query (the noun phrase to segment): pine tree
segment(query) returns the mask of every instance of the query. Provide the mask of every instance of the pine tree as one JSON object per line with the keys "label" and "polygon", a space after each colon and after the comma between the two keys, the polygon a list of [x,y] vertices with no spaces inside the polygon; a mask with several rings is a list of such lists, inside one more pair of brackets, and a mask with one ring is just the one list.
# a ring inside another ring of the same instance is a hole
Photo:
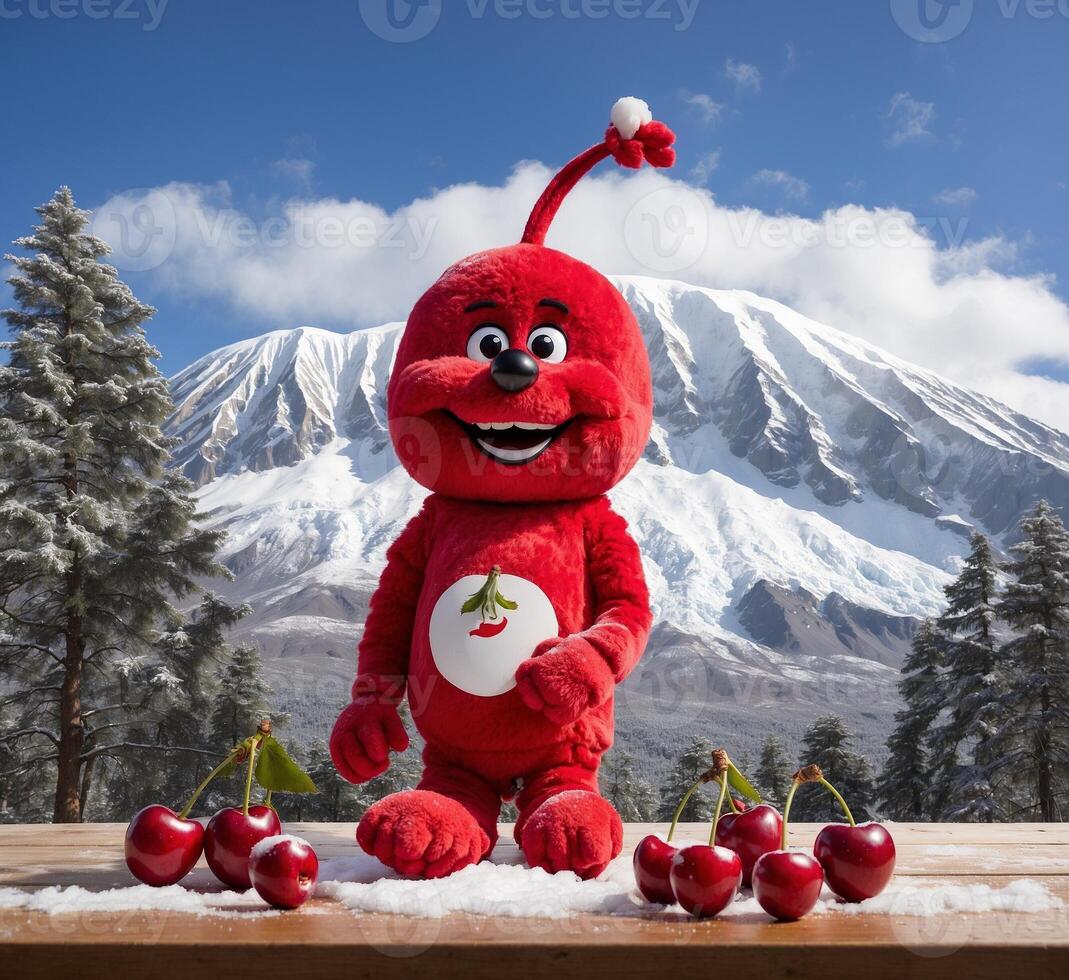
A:
{"label": "pine tree", "polygon": [[262,717],[271,717],[276,724],[285,720],[272,713],[270,701],[273,693],[264,678],[262,660],[257,651],[249,646],[240,646],[234,650],[230,659],[218,669],[218,690],[212,707],[210,728],[212,741],[216,746],[230,748],[255,731]]}
{"label": "pine tree", "polygon": [[899,690],[905,706],[895,714],[896,727],[887,741],[888,757],[878,783],[878,795],[884,814],[891,819],[903,821],[919,821],[928,819],[927,807],[931,786],[932,774],[927,742],[940,708],[940,671],[944,658],[932,621],[924,621],[912,639],[912,649],[903,666]]}
{"label": "pine tree", "polygon": [[[704,738],[695,738],[680,756],[677,764],[667,776],[659,791],[660,798],[657,819],[663,821],[671,818],[679,802],[690,787],[712,764],[712,745]],[[701,822],[711,819],[713,807],[703,788],[699,788],[690,798],[681,816],[683,822]]]}
{"label": "pine tree", "polygon": [[[845,798],[855,818],[859,821],[872,817],[874,794],[872,770],[867,760],[851,749],[854,737],[841,718],[835,715],[826,715],[816,719],[804,734],[800,765],[815,764],[820,766],[827,780],[833,784]],[[828,822],[842,819],[842,812],[834,798],[819,786],[809,785],[802,788],[795,797],[791,817],[800,821]]]}
{"label": "pine tree", "polygon": [[782,810],[791,782],[794,769],[779,737],[770,734],[765,739],[762,745],[760,761],[755,774],[758,789],[761,793],[764,801]]}
{"label": "pine tree", "polygon": [[634,763],[630,754],[620,750],[612,750],[605,759],[599,773],[599,780],[602,793],[613,805],[624,822],[645,822],[654,818],[656,810],[656,798],[652,787],[634,772]]}
{"label": "pine tree", "polygon": [[[997,669],[997,643],[995,631],[998,568],[987,538],[976,532],[971,539],[971,551],[958,578],[944,589],[948,605],[935,627],[944,662],[937,699],[945,710],[942,722],[934,727],[930,738],[932,774],[931,808],[940,820],[993,820],[998,814],[998,804],[988,781],[987,770],[995,759],[989,742],[1000,723],[1000,704],[1005,690],[1003,676]],[[964,762],[960,757],[963,750],[967,753]]]}
{"label": "pine tree", "polygon": [[999,787],[1019,795],[1014,816],[1055,822],[1069,817],[1069,534],[1057,512],[1043,499],[1020,524],[1020,542],[1010,549],[1014,558],[1005,566],[1011,578],[997,612],[1019,634],[1002,648],[1008,684],[1003,700],[1004,722],[993,738],[998,763],[992,779]]}
{"label": "pine tree", "polygon": [[66,187],[37,210],[41,220],[33,234],[14,243],[31,254],[7,257],[16,270],[9,280],[18,308],[3,311],[14,337],[3,345],[10,357],[0,372],[0,554],[0,680],[17,715],[3,738],[18,757],[0,778],[13,778],[31,771],[54,781],[52,816],[56,822],[80,821],[87,792],[86,779],[99,759],[129,750],[129,704],[109,702],[117,661],[151,647],[158,623],[176,614],[170,602],[194,591],[195,577],[225,572],[213,559],[222,535],[197,529],[190,483],[164,471],[171,445],[159,428],[172,409],[165,380],[153,363],[159,354],[147,341],[141,326],[155,311],[137,300],[104,260],[109,247],[85,232],[89,215],[76,207]]}

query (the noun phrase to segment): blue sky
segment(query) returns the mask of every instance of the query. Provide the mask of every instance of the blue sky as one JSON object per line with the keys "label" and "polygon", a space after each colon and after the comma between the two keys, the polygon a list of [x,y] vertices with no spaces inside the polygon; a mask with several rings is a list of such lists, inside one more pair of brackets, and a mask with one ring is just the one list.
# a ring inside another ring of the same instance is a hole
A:
{"label": "blue sky", "polygon": [[[612,102],[623,93],[642,96],[678,133],[678,178],[709,189],[720,206],[813,217],[847,204],[904,209],[922,221],[941,219],[933,234],[940,247],[946,228],[964,229],[966,242],[999,241],[987,263],[1003,275],[1056,277],[1044,287],[1058,299],[1069,295],[1068,167],[1069,131],[1069,1],[963,0],[952,17],[973,11],[963,32],[944,43],[919,43],[897,25],[894,14],[910,18],[909,0],[847,0],[735,2],[650,0],[449,0],[432,30],[420,40],[391,44],[367,26],[387,0],[315,0],[305,3],[118,0],[2,0],[0,55],[8,79],[0,235],[6,242],[28,230],[34,205],[68,182],[83,206],[95,209],[117,193],[176,184],[214,189],[256,222],[294,199],[359,199],[392,211],[462,181],[500,188],[524,158],[558,164],[596,139]],[[219,283],[179,288],[182,268],[125,275],[143,299],[161,308],[151,332],[169,373],[222,343],[295,323],[292,308],[273,312],[229,296]],[[1069,381],[1065,347],[1045,341],[1028,352],[1026,369]],[[362,324],[311,304],[305,320],[339,329]],[[912,0],[926,3],[938,15],[942,0]]]}

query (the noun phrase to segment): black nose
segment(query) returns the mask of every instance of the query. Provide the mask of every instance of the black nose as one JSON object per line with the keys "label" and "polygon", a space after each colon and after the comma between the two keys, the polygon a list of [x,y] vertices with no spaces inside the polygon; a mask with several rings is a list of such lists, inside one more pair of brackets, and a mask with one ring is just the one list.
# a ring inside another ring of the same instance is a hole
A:
{"label": "black nose", "polygon": [[490,369],[493,380],[504,391],[514,393],[522,391],[534,383],[538,375],[538,364],[532,357],[523,351],[510,347],[493,358]]}

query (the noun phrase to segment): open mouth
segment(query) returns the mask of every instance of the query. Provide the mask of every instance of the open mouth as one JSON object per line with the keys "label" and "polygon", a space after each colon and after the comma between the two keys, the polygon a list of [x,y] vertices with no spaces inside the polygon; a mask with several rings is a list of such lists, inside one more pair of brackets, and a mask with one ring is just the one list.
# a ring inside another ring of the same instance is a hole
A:
{"label": "open mouth", "polygon": [[559,424],[514,421],[478,423],[465,422],[450,412],[445,412],[462,427],[479,450],[496,461],[510,465],[520,465],[534,460],[544,452],[570,423],[572,419]]}

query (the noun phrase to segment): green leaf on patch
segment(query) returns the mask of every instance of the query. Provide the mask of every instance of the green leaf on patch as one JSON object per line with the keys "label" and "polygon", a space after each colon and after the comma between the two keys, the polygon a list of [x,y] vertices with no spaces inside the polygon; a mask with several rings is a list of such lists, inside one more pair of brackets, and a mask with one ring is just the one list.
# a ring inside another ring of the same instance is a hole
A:
{"label": "green leaf on patch", "polygon": [[318,789],[308,775],[293,761],[280,743],[272,736],[267,736],[261,741],[255,766],[255,777],[260,786],[270,791],[297,793],[317,793]]}
{"label": "green leaf on patch", "polygon": [[461,613],[464,614],[476,611],[482,604],[481,596],[478,593],[468,598],[461,607]]}
{"label": "green leaf on patch", "polygon": [[510,610],[514,610],[518,608],[518,603],[507,599],[499,593],[497,593],[495,598],[496,604],[501,606],[506,609]]}
{"label": "green leaf on patch", "polygon": [[753,786],[740,771],[736,768],[734,764],[730,764],[728,772],[728,781],[730,786],[749,799],[754,802],[760,804],[762,800],[761,796]]}

